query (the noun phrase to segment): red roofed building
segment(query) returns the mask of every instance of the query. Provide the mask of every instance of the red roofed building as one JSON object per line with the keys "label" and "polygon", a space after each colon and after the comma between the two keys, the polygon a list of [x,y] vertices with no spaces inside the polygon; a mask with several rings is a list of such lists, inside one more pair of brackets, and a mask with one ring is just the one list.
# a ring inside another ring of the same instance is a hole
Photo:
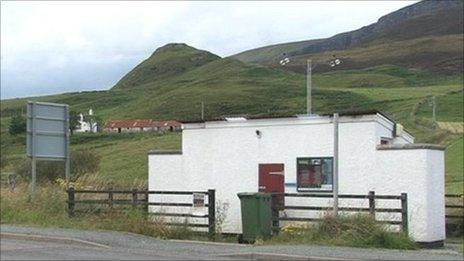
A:
{"label": "red roofed building", "polygon": [[181,130],[181,123],[177,121],[172,121],[172,120],[170,121],[153,121],[152,125],[154,131],[162,132],[167,131],[176,131]]}
{"label": "red roofed building", "polygon": [[109,121],[105,124],[104,131],[109,132],[114,132],[118,133],[127,132],[141,132],[154,131],[158,132],[177,131],[181,130],[181,123],[177,121],[169,120],[171,121],[154,121],[150,119],[137,119],[133,120],[115,120]]}
{"label": "red roofed building", "polygon": [[116,120],[108,121],[105,125],[104,130],[108,132],[115,132],[119,133],[124,132],[134,132],[153,131],[153,121],[150,119],[136,119],[134,120]]}

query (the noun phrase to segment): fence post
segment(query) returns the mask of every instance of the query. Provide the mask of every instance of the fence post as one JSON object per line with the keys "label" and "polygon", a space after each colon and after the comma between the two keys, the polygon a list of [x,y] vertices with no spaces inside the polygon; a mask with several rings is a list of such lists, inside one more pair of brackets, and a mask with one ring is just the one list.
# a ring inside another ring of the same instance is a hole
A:
{"label": "fence post", "polygon": [[375,191],[369,191],[368,195],[369,203],[369,212],[371,216],[375,219]]}
{"label": "fence post", "polygon": [[67,190],[68,196],[68,215],[69,217],[73,217],[74,215],[74,204],[75,194],[74,189],[75,188],[71,187]]}
{"label": "fence post", "polygon": [[271,197],[271,204],[272,222],[272,229],[274,234],[276,235],[278,234],[280,229],[279,218],[279,213],[278,198],[276,194],[272,192]]}
{"label": "fence post", "polygon": [[134,188],[132,191],[132,207],[135,208],[136,208],[138,202],[136,201],[138,200],[137,197],[137,189]]}
{"label": "fence post", "polygon": [[145,205],[145,209],[148,214],[149,206],[149,195],[148,190],[149,189],[145,190],[145,201],[146,201]]}
{"label": "fence post", "polygon": [[113,188],[111,186],[109,189],[108,200],[108,204],[111,209],[113,206],[113,191],[112,193]]}
{"label": "fence post", "polygon": [[407,193],[401,193],[401,209],[402,227],[402,231],[406,234],[408,234],[408,206],[407,197]]}
{"label": "fence post", "polygon": [[216,233],[215,220],[216,219],[215,214],[215,190],[213,189],[209,189],[208,192],[208,217],[209,233],[210,237],[214,237],[215,233]]}

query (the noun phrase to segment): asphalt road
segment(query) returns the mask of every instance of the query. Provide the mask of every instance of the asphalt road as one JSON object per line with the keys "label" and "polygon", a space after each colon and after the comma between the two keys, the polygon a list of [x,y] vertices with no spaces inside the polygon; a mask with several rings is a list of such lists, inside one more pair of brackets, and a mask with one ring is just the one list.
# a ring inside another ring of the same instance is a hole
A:
{"label": "asphalt road", "polygon": [[109,231],[89,231],[69,229],[39,228],[5,225],[1,225],[0,260],[117,260],[357,260],[361,259],[378,260],[463,260],[463,255],[450,249],[408,251],[377,249],[369,249],[307,245],[275,245],[257,246],[221,243],[163,240],[159,240],[144,236],[128,233]]}

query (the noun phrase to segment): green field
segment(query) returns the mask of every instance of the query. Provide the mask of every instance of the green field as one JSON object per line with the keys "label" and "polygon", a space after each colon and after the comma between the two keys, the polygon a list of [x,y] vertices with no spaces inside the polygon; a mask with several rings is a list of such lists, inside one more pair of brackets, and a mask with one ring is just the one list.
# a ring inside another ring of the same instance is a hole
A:
{"label": "green field", "polygon": [[[181,45],[174,45],[175,53],[168,47],[161,48],[121,80],[116,87],[107,91],[79,92],[1,101],[1,149],[7,163],[1,173],[10,173],[17,164],[25,158],[25,135],[11,136],[6,132],[11,115],[24,112],[27,99],[70,104],[73,111],[82,112],[91,108],[104,120],[127,118],[176,119],[194,120],[200,118],[200,104],[205,101],[206,119],[214,119],[225,115],[272,116],[293,115],[305,112],[305,77],[300,74],[286,71],[279,68],[269,68],[259,65],[248,64],[229,58],[220,58],[210,53]],[[313,109],[318,114],[349,111],[380,110],[404,125],[406,129],[416,136],[416,142],[438,143],[449,147],[446,154],[448,190],[454,192],[462,191],[463,166],[459,163],[462,158],[462,133],[452,133],[445,129],[434,128],[428,100],[431,95],[436,97],[438,121],[459,123],[463,121],[463,92],[462,75],[447,75],[427,72],[423,70],[391,65],[383,65],[361,69],[320,73],[314,74]],[[150,133],[142,134],[101,134],[77,134],[72,136],[71,145],[72,149],[92,148],[101,158],[101,165],[96,180],[108,182],[116,186],[132,185],[147,182],[147,151],[154,149],[167,149],[180,148],[180,134],[176,133],[164,135]],[[174,68],[179,64],[186,65],[174,71],[160,71],[159,67]],[[148,76],[153,65],[160,75]],[[181,49],[179,57],[175,54]]]}
{"label": "green field", "polygon": [[463,193],[464,183],[463,173],[464,165],[464,155],[463,150],[464,146],[463,139],[462,137],[453,143],[447,148],[445,156],[446,178],[446,193]]}

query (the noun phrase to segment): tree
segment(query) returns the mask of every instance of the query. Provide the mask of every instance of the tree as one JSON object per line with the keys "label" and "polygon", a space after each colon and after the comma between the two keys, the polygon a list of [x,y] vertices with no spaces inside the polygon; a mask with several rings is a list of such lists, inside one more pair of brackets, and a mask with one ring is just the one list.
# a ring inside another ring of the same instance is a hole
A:
{"label": "tree", "polygon": [[20,134],[26,132],[26,119],[23,115],[19,114],[16,114],[12,116],[11,121],[9,127],[9,132],[11,135],[15,135]]}
{"label": "tree", "polygon": [[69,124],[71,135],[72,135],[74,131],[79,125],[79,115],[78,113],[74,111],[70,111],[69,116]]}

